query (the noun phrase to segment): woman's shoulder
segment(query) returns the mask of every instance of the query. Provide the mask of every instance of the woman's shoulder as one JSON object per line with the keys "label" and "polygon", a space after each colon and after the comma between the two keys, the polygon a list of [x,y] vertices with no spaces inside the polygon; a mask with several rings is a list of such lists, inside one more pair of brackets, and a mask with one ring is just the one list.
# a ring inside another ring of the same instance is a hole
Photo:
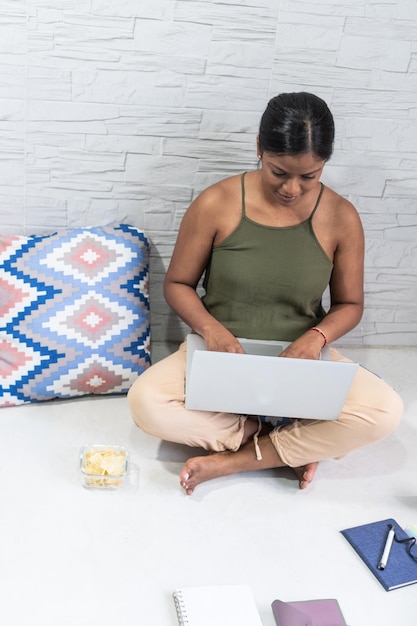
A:
{"label": "woman's shoulder", "polygon": [[212,213],[224,212],[225,208],[230,209],[235,206],[241,206],[241,175],[235,175],[221,180],[211,185],[199,193],[193,201],[189,208],[194,212],[203,213]]}
{"label": "woman's shoulder", "polygon": [[198,195],[188,208],[181,223],[181,232],[191,231],[194,237],[196,233],[203,233],[204,237],[209,238],[211,243],[216,245],[229,235],[238,224],[241,218],[242,206],[240,186],[240,174],[219,181],[208,187]]}
{"label": "woman's shoulder", "polygon": [[333,218],[339,222],[344,221],[348,221],[360,223],[359,212],[352,202],[329,187],[325,185],[324,188],[323,199],[323,203],[330,218]]}
{"label": "woman's shoulder", "polygon": [[227,198],[236,195],[236,193],[240,193],[242,174],[234,175],[220,180],[214,183],[202,191],[197,197],[197,199],[202,199],[206,201],[213,199]]}

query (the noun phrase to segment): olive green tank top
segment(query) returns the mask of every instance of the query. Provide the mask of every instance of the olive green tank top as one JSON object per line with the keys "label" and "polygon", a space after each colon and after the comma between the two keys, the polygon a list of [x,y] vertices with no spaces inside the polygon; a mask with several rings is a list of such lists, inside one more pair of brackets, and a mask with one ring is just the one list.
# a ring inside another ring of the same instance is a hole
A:
{"label": "olive green tank top", "polygon": [[242,215],[239,225],[220,245],[213,247],[210,261],[205,274],[203,284],[205,294],[202,299],[206,309],[236,337],[259,339],[293,341],[310,327],[318,324],[325,314],[322,304],[322,295],[329,283],[333,265],[316,238],[312,225],[312,218],[319,205],[323,190],[323,183],[317,201],[308,219],[294,226],[282,227],[270,227],[252,221],[245,215],[245,199],[244,174],[242,174]]}

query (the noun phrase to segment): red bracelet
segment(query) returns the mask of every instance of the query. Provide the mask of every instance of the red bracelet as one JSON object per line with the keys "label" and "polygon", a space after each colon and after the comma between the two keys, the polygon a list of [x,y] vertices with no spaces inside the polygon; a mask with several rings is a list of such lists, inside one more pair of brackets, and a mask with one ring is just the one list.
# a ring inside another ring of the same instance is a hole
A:
{"label": "red bracelet", "polygon": [[308,330],[310,330],[318,332],[322,337],[324,341],[323,345],[322,347],[324,348],[328,342],[327,337],[323,331],[318,327],[313,327]]}

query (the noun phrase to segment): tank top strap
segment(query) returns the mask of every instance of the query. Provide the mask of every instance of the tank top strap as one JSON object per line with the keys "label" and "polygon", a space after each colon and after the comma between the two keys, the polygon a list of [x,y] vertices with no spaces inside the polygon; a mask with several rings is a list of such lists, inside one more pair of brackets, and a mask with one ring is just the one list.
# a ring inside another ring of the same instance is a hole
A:
{"label": "tank top strap", "polygon": [[244,179],[246,172],[243,172],[241,175],[241,188],[242,208],[242,218],[245,217],[245,192]]}
{"label": "tank top strap", "polygon": [[324,185],[321,181],[321,188],[315,205],[308,219],[308,220],[310,223],[319,205],[324,189]]}

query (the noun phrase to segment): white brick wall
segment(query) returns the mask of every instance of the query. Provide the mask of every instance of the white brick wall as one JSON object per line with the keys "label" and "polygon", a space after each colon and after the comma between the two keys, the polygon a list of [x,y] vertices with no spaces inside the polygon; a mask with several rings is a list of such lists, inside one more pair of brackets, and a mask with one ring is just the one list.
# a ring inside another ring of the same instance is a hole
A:
{"label": "white brick wall", "polygon": [[180,339],[185,329],[164,304],[161,286],[181,217],[192,198],[212,181],[256,165],[255,138],[260,116],[269,98],[281,91],[307,89],[325,98],[335,115],[337,130],[336,153],[326,169],[324,180],[355,203],[361,213],[367,236],[366,279],[366,312],[359,327],[348,336],[347,342],[369,345],[417,345],[417,4],[416,0],[322,0],[318,3],[295,0],[118,0],[1,0],[0,5],[0,215],[3,232],[46,232],[61,226],[127,221],[145,229],[152,243],[151,282],[153,340],[159,342]]}

